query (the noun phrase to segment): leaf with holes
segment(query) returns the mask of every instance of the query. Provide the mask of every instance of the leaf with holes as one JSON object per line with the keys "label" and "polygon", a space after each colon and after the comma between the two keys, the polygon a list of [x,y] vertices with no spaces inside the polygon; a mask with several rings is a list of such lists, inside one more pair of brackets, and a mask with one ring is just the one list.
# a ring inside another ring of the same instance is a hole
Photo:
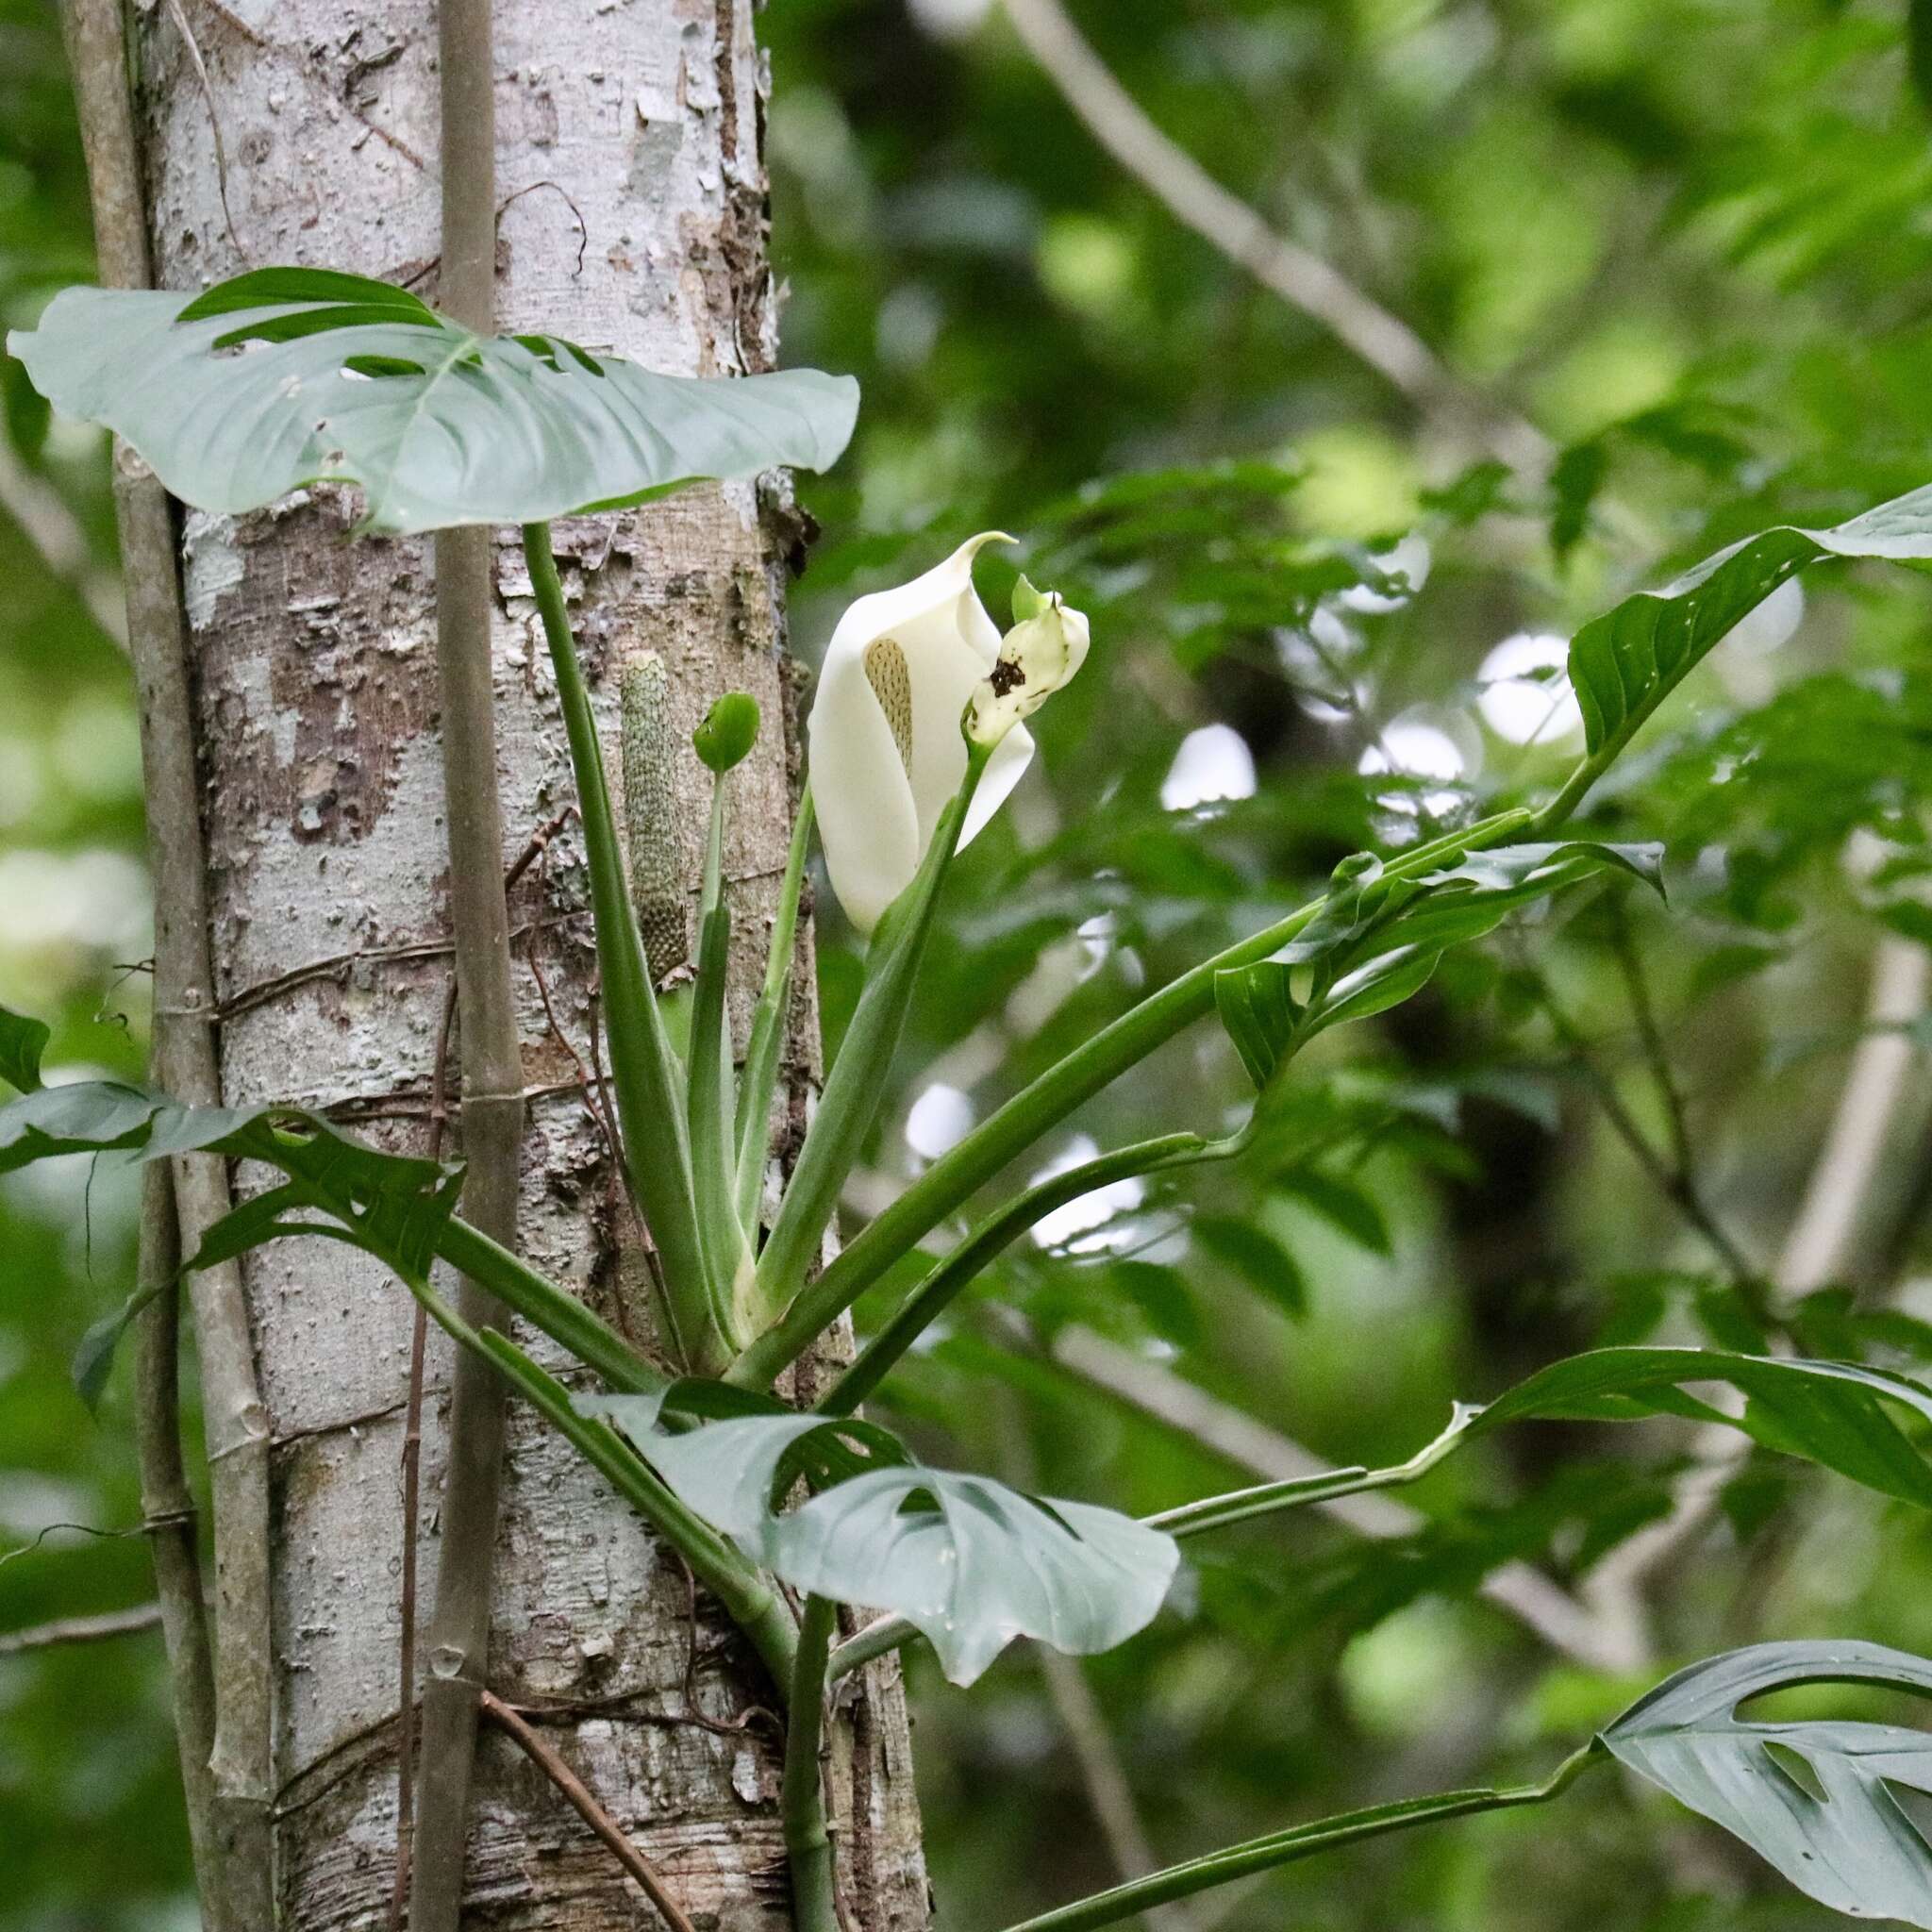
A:
{"label": "leaf with holes", "polygon": [[322,480],[361,486],[371,529],[394,535],[472,524],[521,524],[637,503],[698,478],[744,477],[781,464],[823,471],[840,456],[858,408],[856,383],[806,369],[734,379],[674,378],[549,336],[482,337],[451,322],[407,291],[362,277],[304,268],[254,270],[188,299],[175,292],[71,288],[54,298],[35,330],[13,332],[7,341],[42,393],[66,414],[110,427],[142,456],[175,495],[200,508],[235,515]]}
{"label": "leaf with holes", "polygon": [[[805,1591],[902,1615],[927,1636],[952,1682],[971,1684],[1014,1637],[1033,1637],[1072,1654],[1107,1650],[1144,1627],[1160,1607],[1178,1561],[1172,1538],[1110,1509],[1023,1494],[989,1478],[924,1467],[877,1424],[784,1410],[768,1398],[732,1392],[729,1404],[747,1409],[679,1433],[664,1425],[683,1400],[677,1391],[716,1385],[679,1384],[666,1396],[588,1398],[578,1408],[608,1419],[631,1440],[680,1498],[786,1582]],[[783,1501],[800,1478],[816,1492],[788,1512]]]}
{"label": "leaf with holes", "polygon": [[1656,592],[1639,592],[1579,629],[1569,647],[1569,674],[1584,719],[1588,747],[1592,756],[1620,747],[1681,680],[1737,624],[1789,578],[1821,559],[1834,558],[1911,560],[1932,559],[1932,486],[1925,486],[1827,529],[1777,526],[1723,550]]}
{"label": "leaf with holes", "polygon": [[1932,1662],[1868,1642],[1790,1641],[1759,1645],[1704,1660],[1668,1679],[1601,1732],[1602,1742],[1626,1766],[1744,1841],[1811,1899],[1843,1913],[1932,1928],[1932,1852],[1895,1794],[1899,1789],[1932,1794],[1932,1736],[1912,1728],[1867,1722],[1745,1722],[1736,1715],[1742,1703],[1773,1691],[1816,1683],[1869,1684],[1932,1697]]}

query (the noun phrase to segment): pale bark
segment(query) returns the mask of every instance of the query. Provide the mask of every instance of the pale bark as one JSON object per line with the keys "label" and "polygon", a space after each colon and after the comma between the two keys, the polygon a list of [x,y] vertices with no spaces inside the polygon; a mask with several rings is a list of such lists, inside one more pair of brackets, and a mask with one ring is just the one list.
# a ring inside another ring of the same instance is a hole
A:
{"label": "pale bark", "polygon": [[[239,523],[190,516],[183,556],[197,684],[225,1098],[349,1105],[345,1117],[396,1148],[421,1148],[450,928],[429,556],[419,542],[346,542],[354,506],[326,491]],[[763,255],[762,82],[746,0],[497,0],[500,326],[544,327],[676,373],[735,373],[769,365],[774,326]],[[252,1258],[245,1272],[274,1440],[276,1891],[290,1927],[373,1926],[386,1917],[393,1843],[401,1445],[410,1314],[407,1297],[371,1263],[334,1246],[287,1242]],[[266,262],[329,264],[435,287],[437,101],[432,7],[321,0],[191,0],[143,12],[139,49],[158,279],[178,288]],[[687,1591],[680,1568],[525,1409],[510,1415],[490,1685],[510,1706],[545,1710],[544,1737],[630,1835],[700,1928],[784,1924],[787,1897],[770,1726],[725,1730],[686,1724]],[[734,1010],[741,1048],[785,841],[793,746],[781,643],[785,507],[740,486],[694,491],[642,511],[558,526],[556,542],[617,771],[616,693],[623,666],[649,648],[663,655],[683,727],[723,689],[754,691],[769,726],[745,773],[726,862],[740,922]],[[634,1224],[611,1208],[607,1153],[574,1091],[575,1063],[547,1029],[526,958],[538,947],[559,1017],[582,1052],[591,1024],[591,953],[580,867],[567,839],[512,902],[517,952],[525,1087],[532,1094],[518,1234],[525,1255],[641,1334],[650,1321]],[[467,1924],[604,1928],[657,1923],[631,1880],[527,1759],[498,1734],[480,1741]],[[508,860],[572,793],[551,680],[513,531],[495,545],[494,660]],[[885,1664],[868,1713],[870,1830],[840,1832],[867,1928],[923,1925],[926,1906],[902,1701]],[[699,1607],[697,1702],[714,1726],[774,1700],[711,1607]],[[446,1354],[435,1354],[420,1574],[434,1576]],[[703,786],[689,757],[681,788],[693,875]],[[850,1726],[835,1754],[838,1809],[852,1790]]]}

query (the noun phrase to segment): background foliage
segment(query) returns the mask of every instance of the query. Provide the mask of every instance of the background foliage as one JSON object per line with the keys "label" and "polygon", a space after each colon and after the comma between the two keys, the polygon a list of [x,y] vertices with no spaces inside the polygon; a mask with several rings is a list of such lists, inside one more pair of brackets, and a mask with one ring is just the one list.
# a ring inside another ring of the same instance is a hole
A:
{"label": "background foliage", "polygon": [[[774,0],[771,144],[787,358],[859,375],[866,398],[852,455],[806,495],[825,532],[793,602],[796,642],[809,656],[852,591],[913,573],[976,527],[1020,532],[1026,568],[1094,615],[1089,671],[1038,720],[1041,769],[961,865],[865,1192],[880,1199],[970,1118],[1157,981],[1305,894],[1346,851],[1559,776],[1574,750],[1559,691],[1533,680],[1489,688],[1623,592],[1773,521],[1823,525],[1931,478],[1932,156],[1898,0],[1087,0],[1078,24],[1159,126],[1225,184],[1413,325],[1483,407],[1419,407],[1170,216],[1093,143],[998,11],[963,0]],[[1830,566],[1713,656],[1620,771],[1595,828],[1667,841],[1670,896],[1589,892],[1450,966],[1414,1004],[1315,1049],[1248,1161],[1068,1213],[1053,1245],[1016,1253],[887,1391],[883,1409],[946,1459],[1144,1510],[1241,1474],[1068,1366],[1100,1333],[1169,1394],[1187,1386],[1335,1461],[1406,1456],[1467,1399],[1592,1341],[1751,1341],[1860,1040],[1874,956],[1910,977],[1932,920],[1924,882],[1932,737],[1924,590],[1910,575]],[[1697,1541],[1612,1605],[1629,1674],[1562,1655],[1478,1591],[1500,1562],[1531,1559],[1594,1609],[1619,1542],[1666,1507],[1690,1433],[1549,1424],[1506,1430],[1411,1493],[1424,1518],[1381,1543],[1309,1517],[1194,1545],[1170,1612],[1125,1650],[1076,1668],[1016,1650],[970,1698],[919,1675],[921,1768],[939,1895],[952,1924],[995,1924],[1116,1875],[1097,1810],[1129,1798],[1162,1859],[1343,1806],[1541,1771],[1641,1681],[1746,1639],[1838,1634],[1932,1651],[1932,1558],[1923,1516],[1763,1453],[1737,1466]],[[146,939],[132,698],[120,653],[89,609],[111,563],[103,450],[41,415],[13,365],[0,363],[0,1001],[60,1018],[53,1057],[130,1073],[142,1062]],[[1557,1814],[1496,1818],[1301,1866],[1160,1927],[1804,1928],[1830,1923],[1717,1834],[1637,1786],[1606,1776]],[[0,1925],[7,1932],[191,1924],[155,1641],[0,1657]],[[121,1529],[137,1516],[123,1391],[90,1424],[66,1384],[72,1344],[126,1283],[129,1203],[37,1169],[0,1186],[0,1553],[61,1522]],[[17,325],[89,261],[84,187],[50,8],[0,0],[0,310]],[[1810,1350],[1925,1369],[1932,1119],[1916,1058],[1833,1279],[1783,1313]],[[149,1589],[140,1542],[57,1532],[0,1567],[0,1631],[142,1601]],[[1098,1144],[1224,1121],[1248,1091],[1231,1049],[1204,1026],[1084,1112]],[[1557,452],[1547,477],[1497,470],[1484,422],[1527,415]],[[821,974],[835,1027],[858,974],[827,908]]]}

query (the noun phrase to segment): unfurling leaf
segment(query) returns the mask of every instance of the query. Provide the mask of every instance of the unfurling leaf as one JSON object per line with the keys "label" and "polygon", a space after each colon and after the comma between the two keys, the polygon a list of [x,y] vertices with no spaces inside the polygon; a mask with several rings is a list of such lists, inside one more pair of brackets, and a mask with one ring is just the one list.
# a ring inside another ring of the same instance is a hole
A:
{"label": "unfurling leaf", "polygon": [[1291,990],[1291,967],[1272,959],[1250,967],[1219,971],[1214,976],[1214,994],[1219,1016],[1257,1089],[1266,1088],[1290,1050],[1301,1012]]}
{"label": "unfurling leaf", "polygon": [[804,370],[730,379],[673,378],[549,336],[478,337],[404,290],[364,277],[299,268],[265,268],[230,279],[188,301],[176,292],[73,288],[54,298],[36,330],[13,332],[7,341],[42,393],[66,414],[108,426],[139,452],[177,497],[203,509],[239,515],[314,482],[359,484],[366,492],[369,527],[404,534],[473,524],[525,524],[640,502],[699,477],[743,477],[783,464],[822,471],[838,458],[851,432],[858,396],[853,380]]}
{"label": "unfurling leaf", "polygon": [[1895,1793],[1900,1788],[1932,1795],[1932,1737],[1916,1729],[1866,1722],[1756,1723],[1738,1718],[1740,1705],[1773,1691],[1819,1682],[1874,1685],[1932,1698],[1932,1662],[1873,1643],[1803,1641],[1766,1643],[1704,1660],[1669,1678],[1600,1734],[1618,1760],[1751,1846],[1806,1895],[1840,1912],[1932,1928],[1932,1851]]}
{"label": "unfurling leaf", "polygon": [[[660,1425],[694,1399],[719,1413],[718,1384],[679,1383],[664,1396],[591,1398],[577,1405],[621,1428],[685,1504],[732,1537],[753,1558],[802,1591],[902,1615],[930,1641],[949,1679],[969,1685],[1015,1637],[1033,1637],[1074,1654],[1109,1649],[1146,1625],[1160,1607],[1179,1557],[1168,1535],[1107,1508],[1023,1494],[987,1477],[925,1468],[876,1424],[784,1410],[768,1398],[726,1391],[723,1418],[678,1435]],[[796,1508],[783,1510],[785,1496],[800,1477],[817,1491]]]}

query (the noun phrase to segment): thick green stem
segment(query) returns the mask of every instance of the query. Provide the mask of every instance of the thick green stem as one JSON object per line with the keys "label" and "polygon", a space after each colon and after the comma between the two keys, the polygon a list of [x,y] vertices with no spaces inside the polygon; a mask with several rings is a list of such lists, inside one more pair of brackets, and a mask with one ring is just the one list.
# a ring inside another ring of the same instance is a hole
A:
{"label": "thick green stem", "polygon": [[1320,1852],[1426,1824],[1494,1810],[1543,1804],[1560,1794],[1600,1753],[1593,1740],[1541,1783],[1507,1788],[1479,1788],[1366,1808],[1292,1828],[1179,1864],[1009,1926],[1006,1932],[1084,1932],[1144,1912],[1157,1906],[1295,1861]]}
{"label": "thick green stem", "polygon": [[772,928],[763,986],[755,1014],[741,1077],[738,1106],[736,1194],[737,1212],[748,1242],[756,1245],[759,1223],[772,1107],[791,991],[798,910],[813,811],[808,779],[802,791]]}
{"label": "thick green stem", "polygon": [[684,1127],[683,1095],[659,1015],[627,889],[594,717],[580,668],[546,524],[524,525],[524,550],[553,662],[584,826],[604,1005],[625,1160],[632,1185],[658,1249],[675,1341],[700,1354],[696,1338],[709,1324],[710,1292],[695,1209],[691,1157]]}
{"label": "thick green stem", "polygon": [[815,1406],[826,1414],[850,1415],[961,1291],[1004,1250],[1054,1209],[1121,1179],[1232,1158],[1245,1143],[1244,1134],[1213,1141],[1190,1133],[1175,1133],[1119,1149],[1043,1180],[986,1219],[931,1270],[900,1310]]}
{"label": "thick green stem", "polygon": [[[1324,908],[1326,899],[1317,899],[1254,936],[1210,958],[1152,994],[1043,1074],[988,1118],[879,1214],[735,1364],[730,1379],[747,1386],[764,1386],[921,1239],[1054,1124],[1212,1008],[1216,973],[1262,961],[1299,934]],[[1389,863],[1387,876],[1405,877],[1427,872],[1453,854],[1497,844],[1526,827],[1533,814],[1518,808],[1420,847]]]}
{"label": "thick green stem", "polygon": [[837,1605],[830,1599],[814,1596],[808,1599],[799,1634],[788,1711],[781,1810],[793,1893],[793,1923],[797,1932],[841,1932],[832,1844],[827,1824],[821,1757],[828,1655],[837,1619]]}
{"label": "thick green stem", "polygon": [[641,1357],[620,1335],[589,1308],[486,1235],[454,1216],[443,1224],[436,1241],[436,1254],[564,1347],[620,1392],[646,1393],[661,1389],[668,1378]]}
{"label": "thick green stem", "polygon": [[735,1206],[731,1050],[726,999],[731,924],[723,891],[723,850],[729,775],[722,773],[714,780],[702,894],[699,958],[691,1012],[688,1084],[689,1128],[697,1219],[706,1254],[710,1319],[692,1364],[701,1374],[721,1374],[743,1344],[733,1310],[733,1290],[751,1261]]}
{"label": "thick green stem", "polygon": [[[972,744],[962,784],[942,813],[916,875],[889,908],[874,936],[866,981],[801,1150],[769,1241],[758,1260],[758,1306],[768,1314],[794,1307],[810,1297],[800,1290],[837,1206],[838,1195],[875,1116],[885,1080],[904,1025],[938,896],[988,756],[986,749]],[[781,1359],[771,1363],[771,1331],[742,1356],[728,1378],[755,1386],[796,1357],[826,1323],[819,1320],[793,1348],[787,1339]],[[790,1316],[778,1325],[791,1337]]]}

